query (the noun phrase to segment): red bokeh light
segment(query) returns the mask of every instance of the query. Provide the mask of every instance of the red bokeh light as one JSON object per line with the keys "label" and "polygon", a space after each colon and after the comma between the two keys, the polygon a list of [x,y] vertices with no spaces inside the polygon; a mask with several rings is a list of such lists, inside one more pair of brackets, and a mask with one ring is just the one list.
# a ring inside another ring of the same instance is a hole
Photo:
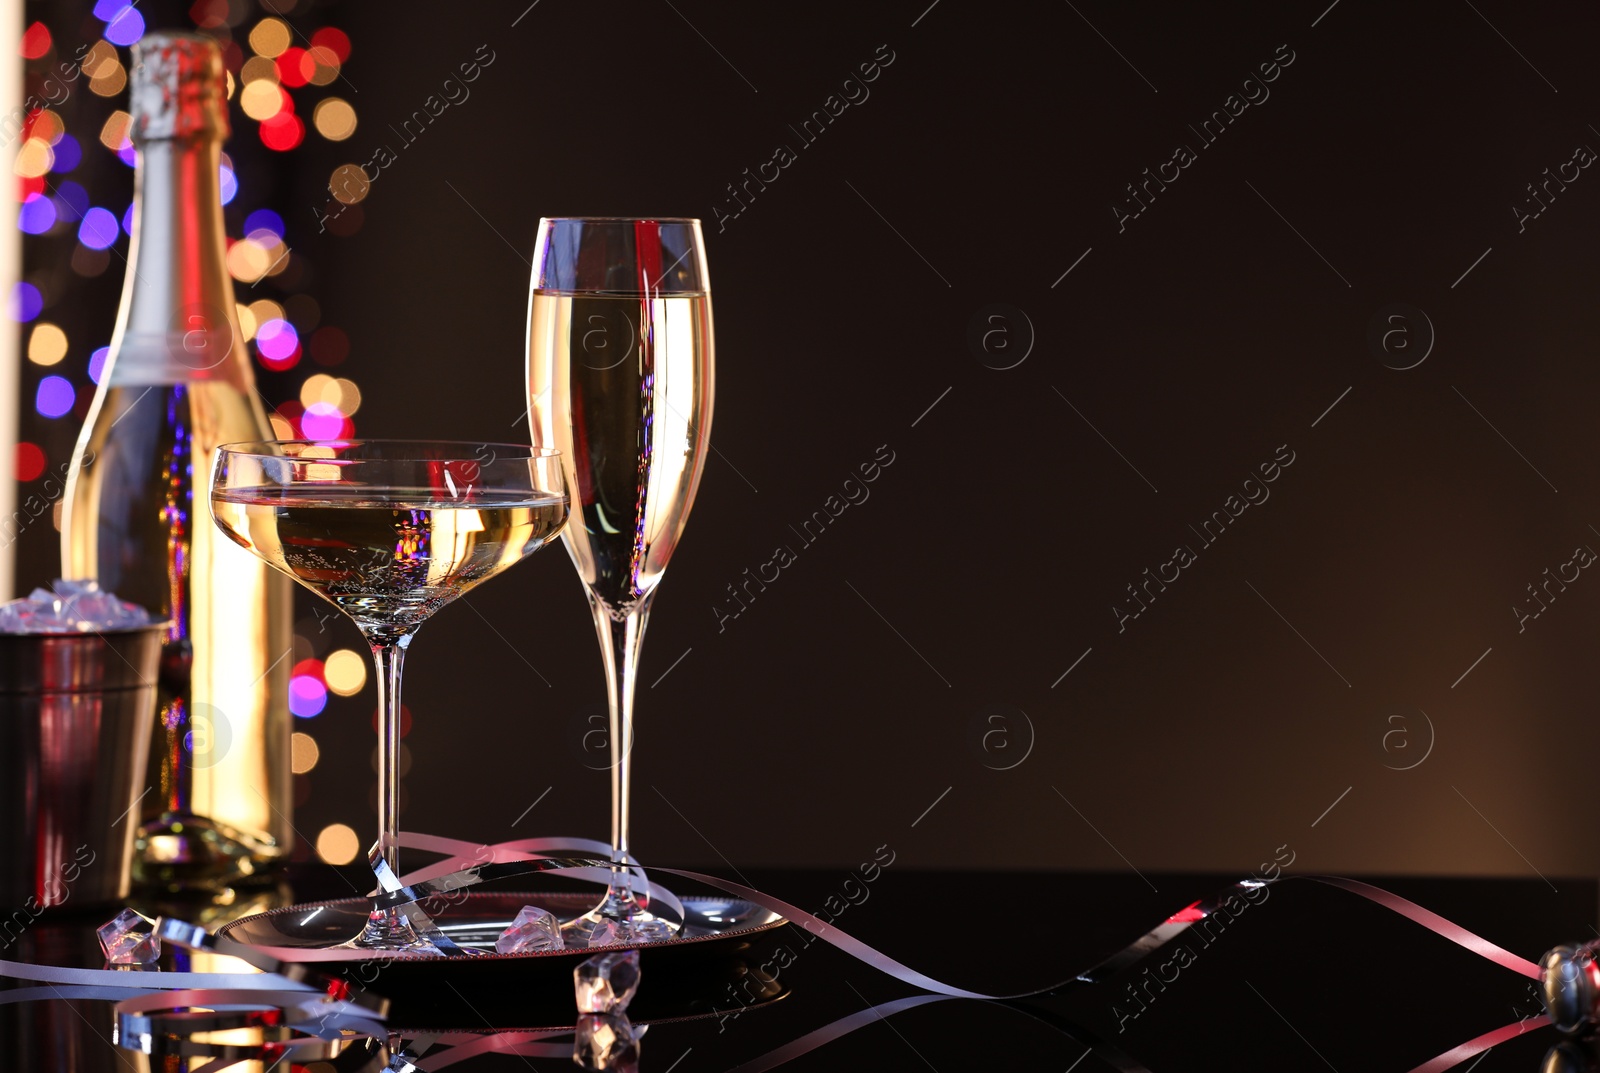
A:
{"label": "red bokeh light", "polygon": [[290,673],[291,678],[296,677],[310,677],[325,684],[324,661],[315,658],[298,661],[293,667]]}
{"label": "red bokeh light", "polygon": [[269,148],[278,151],[292,150],[300,144],[304,137],[304,124],[297,116],[287,111],[281,111],[261,123],[260,128],[261,141]]}
{"label": "red bokeh light", "polygon": [[337,58],[341,65],[348,60],[350,53],[350,40],[344,32],[334,27],[325,27],[313,33],[310,40],[313,47],[324,47],[329,49]]}
{"label": "red bokeh light", "polygon": [[35,21],[23,34],[20,45],[20,52],[23,57],[29,59],[39,59],[45,56],[51,48],[52,40],[50,32],[41,22]]}
{"label": "red bokeh light", "polygon": [[309,80],[303,72],[301,60],[306,54],[305,50],[297,46],[292,46],[280,54],[275,60],[278,70],[281,84],[292,87],[300,87],[306,85]]}
{"label": "red bokeh light", "polygon": [[31,481],[38,478],[44,471],[47,461],[44,451],[37,445],[30,442],[20,442],[16,445],[15,458],[15,469],[16,479],[21,482]]}

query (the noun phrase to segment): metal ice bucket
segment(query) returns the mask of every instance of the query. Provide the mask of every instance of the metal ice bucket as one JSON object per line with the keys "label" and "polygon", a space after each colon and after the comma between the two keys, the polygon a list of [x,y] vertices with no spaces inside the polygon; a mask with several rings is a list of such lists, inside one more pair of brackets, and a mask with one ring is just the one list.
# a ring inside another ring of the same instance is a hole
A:
{"label": "metal ice bucket", "polygon": [[156,687],[165,624],[78,634],[0,634],[0,944],[47,908],[69,904],[87,906],[124,902],[129,891],[133,836],[140,820],[137,803],[146,790],[145,773],[156,703]]}

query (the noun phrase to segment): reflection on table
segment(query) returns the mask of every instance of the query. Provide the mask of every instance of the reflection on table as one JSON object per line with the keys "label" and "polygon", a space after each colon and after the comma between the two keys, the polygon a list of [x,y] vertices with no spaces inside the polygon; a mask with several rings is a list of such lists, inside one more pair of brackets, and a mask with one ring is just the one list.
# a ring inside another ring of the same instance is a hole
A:
{"label": "reflection on table", "polygon": [[[1405,1072],[1477,1036],[1540,1012],[1533,984],[1378,906],[1316,883],[1287,883],[1223,929],[1193,930],[1106,982],[1011,1002],[956,1000],[918,993],[789,925],[723,951],[715,972],[679,973],[657,952],[646,951],[636,1004],[641,1071],[932,1067],[940,1073],[997,1068],[1178,1071],[1254,1067]],[[885,875],[842,925],[876,948],[950,984],[999,993],[1024,991],[1075,975],[1190,903],[1226,887],[1229,876],[1038,874],[958,874],[904,871]],[[570,965],[560,979],[500,979],[481,993],[417,975],[406,1018],[387,1041],[364,1041],[335,1058],[291,1063],[312,1073],[383,1068],[407,1054],[421,1070],[570,1068],[577,1008],[563,1021],[551,1020],[540,990],[571,989]],[[1378,883],[1531,960],[1552,946],[1594,936],[1597,883],[1590,880],[1387,879]],[[199,1069],[210,1059],[159,1065],[114,1044],[112,1002],[53,999],[0,1005],[0,1051],[39,1073]],[[93,928],[111,912],[41,917],[0,954],[11,961],[99,968]],[[1522,1032],[1458,1067],[1476,1072],[1600,1069],[1593,1045],[1568,1043],[1546,1027]],[[140,905],[217,927],[230,919],[294,901],[349,893],[326,869],[268,888],[236,892],[210,904]],[[756,873],[746,879],[799,905],[822,904],[840,876],[817,870]],[[215,957],[166,952],[164,968],[240,972]],[[272,1062],[255,1059],[228,1068],[263,1073]],[[1048,892],[1049,912],[1040,912],[1039,891]]]}

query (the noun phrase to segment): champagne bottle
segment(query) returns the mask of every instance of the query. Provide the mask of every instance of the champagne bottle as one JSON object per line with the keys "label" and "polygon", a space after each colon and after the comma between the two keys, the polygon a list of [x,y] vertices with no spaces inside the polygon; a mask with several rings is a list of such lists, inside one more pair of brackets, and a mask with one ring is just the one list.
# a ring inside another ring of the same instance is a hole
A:
{"label": "champagne bottle", "polygon": [[77,445],[61,524],[65,576],[89,579],[170,619],[162,666],[150,783],[139,807],[135,878],[178,887],[214,884],[254,873],[287,852],[291,839],[288,685],[292,639],[290,581],[221,534],[209,515],[212,450],[221,443],[273,438],[250,367],[226,265],[219,171],[221,146],[228,133],[223,61],[215,41],[193,34],[151,33],[136,47],[131,82],[131,137],[136,147],[135,220],[127,273],[108,359]]}

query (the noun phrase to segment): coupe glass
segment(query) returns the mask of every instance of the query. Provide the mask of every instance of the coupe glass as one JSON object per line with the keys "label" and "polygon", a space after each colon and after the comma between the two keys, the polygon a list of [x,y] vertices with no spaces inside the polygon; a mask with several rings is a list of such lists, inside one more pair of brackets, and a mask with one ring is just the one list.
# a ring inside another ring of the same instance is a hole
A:
{"label": "coupe glass", "polygon": [[[568,513],[565,475],[556,450],[502,444],[388,440],[233,443],[217,448],[211,498],[213,520],[231,539],[335,605],[355,622],[373,650],[379,703],[379,835],[369,857],[381,880],[398,876],[398,758],[402,659],[420,625],[443,606],[536,551],[562,528]],[[439,952],[399,909],[374,910],[363,933],[344,945],[367,949]]]}
{"label": "coupe glass", "polygon": [[595,910],[565,926],[570,945],[666,939],[675,926],[650,912],[647,893],[635,891],[627,867],[635,677],[650,604],[691,509],[709,444],[713,397],[713,337],[709,287],[700,223],[695,219],[555,218],[540,220],[531,290],[527,364],[533,443],[559,449],[577,505],[563,539],[587,591],[607,672],[611,768],[611,880],[606,898]]}

